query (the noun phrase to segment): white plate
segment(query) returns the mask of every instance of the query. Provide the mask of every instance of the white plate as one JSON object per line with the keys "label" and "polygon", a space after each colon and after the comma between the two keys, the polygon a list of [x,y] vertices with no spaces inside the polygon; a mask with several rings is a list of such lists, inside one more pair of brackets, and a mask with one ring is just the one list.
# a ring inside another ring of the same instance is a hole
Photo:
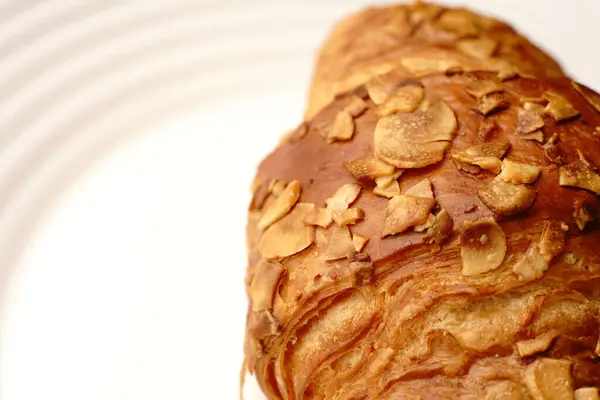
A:
{"label": "white plate", "polygon": [[[0,292],[0,400],[64,399],[236,399],[246,307],[243,280],[245,265],[244,225],[249,186],[257,163],[274,146],[282,132],[300,122],[314,52],[329,26],[339,17],[360,7],[366,1],[212,1],[17,1],[0,4]],[[468,4],[510,20],[555,53],[578,79],[600,90],[597,55],[592,53],[600,11],[595,0],[571,2],[480,1]]]}

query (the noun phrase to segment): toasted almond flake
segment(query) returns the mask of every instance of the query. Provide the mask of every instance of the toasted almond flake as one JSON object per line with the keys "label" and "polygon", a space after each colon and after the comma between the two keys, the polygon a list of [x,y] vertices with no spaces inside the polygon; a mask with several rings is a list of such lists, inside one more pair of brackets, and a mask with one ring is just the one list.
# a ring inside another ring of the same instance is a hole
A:
{"label": "toasted almond flake", "polygon": [[579,160],[567,165],[562,165],[559,170],[559,185],[562,186],[575,187],[585,189],[600,195],[600,175],[595,171],[587,166]]}
{"label": "toasted almond flake", "polygon": [[538,244],[532,244],[528,250],[523,256],[522,259],[513,266],[513,272],[523,281],[530,281],[540,279],[549,266],[548,262],[541,253]]}
{"label": "toasted almond flake", "polygon": [[349,140],[353,137],[355,129],[355,125],[352,116],[346,111],[340,111],[337,115],[328,133],[327,140],[330,142],[341,141],[345,141]]}
{"label": "toasted almond flake", "polygon": [[449,58],[433,57],[430,55],[423,55],[421,56],[411,56],[400,59],[400,65],[413,74],[421,76],[427,73],[438,72],[442,72],[458,66],[460,64],[455,60]]}
{"label": "toasted almond flake", "polygon": [[599,113],[600,111],[600,96],[596,93],[592,91],[573,81],[571,82],[573,86]]}
{"label": "toasted almond flake", "polygon": [[390,93],[394,90],[395,84],[389,79],[382,75],[379,75],[372,78],[365,83],[365,87],[368,93],[369,97],[373,102],[374,104],[379,105],[383,103],[387,98]]}
{"label": "toasted almond flake", "polygon": [[265,229],[286,215],[294,206],[300,197],[301,189],[300,182],[296,180],[289,183],[270,206],[266,209],[258,223],[259,229]]}
{"label": "toasted almond flake", "polygon": [[263,259],[256,267],[249,289],[249,295],[252,301],[252,307],[253,311],[268,310],[272,309],[273,298],[281,278],[286,270],[280,265]]}
{"label": "toasted almond flake", "polygon": [[588,209],[587,204],[584,200],[580,199],[576,199],[574,203],[573,210],[573,216],[577,225],[580,230],[584,230],[587,223],[593,221],[594,219],[590,213]]}
{"label": "toasted almond flake", "polygon": [[537,131],[527,134],[522,135],[521,138],[525,140],[536,141],[540,143],[544,143],[544,138],[543,134],[541,130],[537,130]]}
{"label": "toasted almond flake", "polygon": [[353,231],[353,235],[352,239],[356,252],[360,253],[370,239],[369,237],[363,235]]}
{"label": "toasted almond flake", "polygon": [[435,220],[431,228],[427,232],[424,237],[425,243],[434,243],[439,245],[443,243],[452,233],[454,224],[452,219],[446,210],[442,209],[439,214],[435,216]]}
{"label": "toasted almond flake", "polygon": [[462,274],[466,276],[470,276],[485,273],[499,267],[502,263],[506,254],[506,237],[502,229],[493,218],[486,218],[475,222],[465,222],[465,229],[462,235],[461,242]]}
{"label": "toasted almond flake", "polygon": [[338,226],[342,227],[351,224],[353,224],[360,220],[364,219],[364,211],[359,208],[350,208],[340,211],[333,211],[333,219]]}
{"label": "toasted almond flake", "polygon": [[543,352],[547,350],[550,346],[557,335],[554,331],[550,331],[537,336],[535,338],[527,340],[517,342],[516,345],[520,357],[525,357],[530,356],[534,354]]}
{"label": "toasted almond flake", "polygon": [[351,102],[345,107],[345,111],[351,116],[353,117],[357,117],[361,115],[367,108],[367,105],[365,101],[361,98],[357,96],[353,96]]}
{"label": "toasted almond flake", "polygon": [[496,50],[498,46],[498,41],[484,37],[474,39],[464,39],[458,42],[457,46],[460,51],[476,58],[483,59],[487,59],[491,57]]}
{"label": "toasted almond flake", "polygon": [[402,169],[397,169],[393,174],[376,178],[375,179],[376,186],[382,189],[383,189],[387,187],[395,182],[397,182],[397,179],[403,174],[404,170]]}
{"label": "toasted almond flake", "polygon": [[446,9],[441,15],[436,22],[437,27],[456,34],[458,38],[467,37],[478,36],[480,32],[480,28],[477,25],[471,13],[464,10],[454,9]]}
{"label": "toasted almond flake", "polygon": [[411,85],[406,85],[399,88],[393,93],[387,97],[385,101],[376,108],[375,112],[377,116],[381,117],[400,112],[413,112],[418,106],[423,99],[424,95],[424,90],[421,86]]}
{"label": "toasted almond flake", "polygon": [[483,116],[487,116],[494,112],[507,108],[510,104],[506,101],[503,93],[494,93],[483,96],[479,99],[477,105],[477,111],[481,113]]}
{"label": "toasted almond flake", "polygon": [[467,148],[465,151],[466,154],[473,157],[491,157],[502,158],[508,150],[510,146],[509,142],[505,140],[498,140],[489,142]]}
{"label": "toasted almond flake", "polygon": [[491,80],[485,80],[481,81],[477,81],[468,86],[466,90],[468,93],[477,99],[479,99],[487,95],[495,93],[500,93],[504,91],[504,87],[501,83]]}
{"label": "toasted almond flake", "polygon": [[335,260],[347,257],[353,254],[355,250],[350,231],[347,226],[341,227],[334,225],[332,231],[327,248],[324,254],[319,257],[322,260],[328,261]]}
{"label": "toasted almond flake", "polygon": [[540,239],[539,246],[541,254],[549,264],[553,258],[562,253],[565,249],[565,232],[562,228],[563,224],[553,221],[546,221]]}
{"label": "toasted almond flake", "polygon": [[434,199],[434,195],[431,181],[428,179],[424,179],[418,183],[414,185],[404,193],[406,196],[419,197]]}
{"label": "toasted almond flake", "polygon": [[395,196],[400,194],[400,189],[399,185],[397,181],[393,181],[393,183],[383,188],[377,186],[373,189],[373,193],[377,195],[382,197],[391,198]]}
{"label": "toasted almond flake", "polygon": [[403,195],[399,195],[392,198],[388,203],[384,224],[383,232],[381,237],[384,238],[388,236],[403,232],[413,226],[425,223],[429,215],[435,204],[435,200],[429,198],[415,197]]}
{"label": "toasted almond flake", "polygon": [[445,151],[449,146],[454,137],[457,127],[457,122],[453,110],[443,101],[437,101],[428,105],[425,100],[419,109],[412,113],[399,113],[380,118],[377,123],[374,136],[375,156],[399,168],[418,168],[439,162],[443,159]]}
{"label": "toasted almond flake", "polygon": [[513,161],[509,159],[504,159],[502,163],[502,171],[499,178],[506,182],[516,184],[529,184],[534,183],[538,179],[541,172],[541,167],[537,166]]}
{"label": "toasted almond flake", "polygon": [[600,395],[598,389],[593,387],[583,387],[585,388],[580,388],[574,391],[574,400],[600,400]]}
{"label": "toasted almond flake", "polygon": [[481,167],[477,165],[459,161],[460,160],[456,159],[461,157],[454,157],[454,155],[453,154],[452,160],[454,164],[459,171],[464,171],[464,172],[476,175],[482,172],[482,168]]}
{"label": "toasted almond flake", "polygon": [[539,113],[535,111],[519,110],[519,113],[516,125],[516,129],[517,133],[521,135],[528,134],[543,128],[545,124],[543,119]]}
{"label": "toasted almond flake", "polygon": [[[500,173],[501,167],[501,159],[494,157],[473,157],[461,152],[452,155],[453,160],[456,161],[455,164],[460,170],[474,174],[478,174],[483,169],[488,170],[496,174]],[[465,164],[475,166],[479,168],[473,168],[465,167]]]}
{"label": "toasted almond flake", "polygon": [[314,208],[314,204],[302,203],[297,203],[295,207],[285,216],[267,229],[262,236],[259,243],[258,248],[263,257],[270,259],[281,257],[286,257],[297,253],[305,249],[313,243],[315,239],[315,227],[304,224],[303,219]]}
{"label": "toasted almond flake", "polygon": [[571,371],[572,364],[571,361],[546,358],[539,358],[527,366],[524,372],[523,379],[531,396],[536,400],[562,400],[574,398],[574,392]]}
{"label": "toasted almond flake", "polygon": [[334,211],[340,211],[348,208],[348,206],[354,202],[360,193],[361,189],[361,186],[357,184],[346,184],[341,186],[332,197],[326,199],[325,203],[327,208]]}
{"label": "toasted almond flake", "polygon": [[438,17],[444,10],[441,6],[434,4],[424,3],[418,2],[413,5],[413,8],[410,14],[410,21],[412,25],[419,25],[425,21],[432,20]]}
{"label": "toasted almond flake", "polygon": [[416,232],[423,232],[431,228],[434,224],[436,219],[435,215],[431,214],[430,213],[425,223],[413,226],[413,230]]}
{"label": "toasted almond flake", "polygon": [[544,93],[543,97],[549,101],[544,111],[548,115],[552,116],[556,121],[561,121],[573,118],[579,115],[579,112],[573,107],[571,103],[567,101],[564,97],[556,93],[549,91]]}
{"label": "toasted almond flake", "polygon": [[323,228],[328,228],[333,222],[333,213],[331,209],[315,207],[311,212],[307,214],[303,220],[303,222],[309,225],[319,226]]}
{"label": "toasted almond flake", "polygon": [[343,164],[348,171],[357,179],[373,179],[392,175],[396,171],[395,167],[375,157],[367,157],[345,162]]}
{"label": "toasted almond flake", "polygon": [[479,190],[478,196],[483,203],[495,213],[502,216],[510,216],[526,210],[532,206],[536,196],[536,192],[525,185],[515,185],[498,179],[494,179],[486,186]]}

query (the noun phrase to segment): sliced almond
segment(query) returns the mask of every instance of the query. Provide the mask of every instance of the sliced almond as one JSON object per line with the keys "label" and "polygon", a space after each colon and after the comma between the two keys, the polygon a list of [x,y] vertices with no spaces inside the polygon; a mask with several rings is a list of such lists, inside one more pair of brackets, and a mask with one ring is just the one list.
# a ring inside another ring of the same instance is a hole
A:
{"label": "sliced almond", "polygon": [[587,223],[593,221],[594,219],[590,213],[588,209],[587,204],[584,200],[580,199],[576,199],[574,203],[573,210],[573,216],[577,225],[580,230],[584,230]]}
{"label": "sliced almond", "polygon": [[453,229],[453,221],[452,219],[446,210],[442,209],[436,217],[435,215],[435,220],[431,228],[427,232],[424,237],[425,243],[434,243],[439,245],[443,243],[452,233]]}
{"label": "sliced almond", "polygon": [[319,257],[320,259],[328,261],[344,258],[349,256],[355,252],[355,248],[352,239],[350,229],[346,226],[340,227],[333,225],[332,231],[327,248],[324,254]]}
{"label": "sliced almond", "polygon": [[466,91],[471,95],[477,99],[479,99],[487,95],[494,93],[500,93],[504,91],[504,87],[501,83],[491,80],[480,80],[482,81],[477,81],[469,85]]}
{"label": "sliced almond", "polygon": [[424,179],[418,183],[413,186],[404,193],[406,196],[419,197],[434,199],[434,195],[431,181],[428,179]]}
{"label": "sliced almond", "polygon": [[543,119],[539,113],[535,111],[519,110],[519,113],[516,125],[516,129],[517,133],[521,135],[528,134],[543,128],[545,124]]}
{"label": "sliced almond", "polygon": [[534,400],[565,400],[574,398],[574,391],[571,373],[571,369],[572,365],[570,361],[546,358],[540,358],[528,365],[524,372],[523,379],[527,387],[530,394]]}
{"label": "sliced almond", "polygon": [[399,185],[397,181],[393,181],[393,183],[383,188],[377,186],[373,189],[373,193],[379,196],[390,198],[400,194],[400,189]]}
{"label": "sliced almond", "polygon": [[[459,161],[460,156],[456,158],[453,154],[452,160],[454,164],[459,171],[464,171],[464,172],[476,175],[482,172],[482,168],[481,167],[477,165]],[[468,161],[471,161],[470,157]]]}
{"label": "sliced almond", "polygon": [[502,158],[508,150],[511,144],[506,140],[497,140],[495,141],[489,142],[467,148],[465,151],[466,154],[473,157],[491,157]]}
{"label": "sliced almond", "polygon": [[258,223],[259,229],[265,229],[286,215],[294,206],[300,197],[301,189],[300,182],[296,180],[289,183],[270,206],[266,209]]}
{"label": "sliced almond", "polygon": [[425,223],[413,226],[413,230],[416,232],[423,232],[429,229],[434,225],[436,218],[433,214],[429,214],[429,215]]}
{"label": "sliced almond", "polygon": [[338,226],[342,227],[351,224],[353,224],[360,220],[364,219],[364,211],[359,208],[350,208],[340,211],[333,211],[333,219]]}
{"label": "sliced almond", "polygon": [[526,111],[530,111],[540,115],[544,113],[545,107],[548,103],[548,101],[544,99],[540,99],[529,98],[525,99],[521,99],[524,101],[523,105],[523,109]]}
{"label": "sliced almond", "polygon": [[327,208],[323,208],[315,207],[311,212],[307,214],[303,220],[304,223],[310,225],[319,226],[323,228],[328,228],[333,222],[333,211]]}
{"label": "sliced almond", "polygon": [[281,278],[286,270],[283,267],[277,263],[270,262],[266,260],[262,260],[256,267],[249,289],[249,295],[252,301],[252,307],[253,311],[268,310],[272,309],[273,298]]}
{"label": "sliced almond", "polygon": [[476,23],[471,13],[464,10],[456,9],[448,9],[443,12],[436,22],[436,26],[450,32],[454,33],[458,38],[467,37],[478,36],[480,32],[480,29]]}
{"label": "sliced almond", "polygon": [[530,281],[540,279],[545,271],[549,268],[548,262],[541,253],[538,244],[532,244],[525,255],[523,255],[522,259],[513,266],[513,272],[523,281]]}
{"label": "sliced almond", "polygon": [[521,138],[525,140],[536,141],[540,143],[544,143],[544,138],[543,134],[541,130],[538,130],[531,133],[522,135]]}
{"label": "sliced almond", "polygon": [[593,387],[583,387],[585,388],[580,388],[574,391],[574,400],[600,400],[600,395],[598,389]]}
{"label": "sliced almond", "polygon": [[390,93],[394,91],[396,84],[396,82],[388,76],[384,75],[377,75],[365,83],[365,87],[368,93],[369,97],[373,102],[374,104],[379,105],[383,103],[387,98]]}
{"label": "sliced almond", "polygon": [[286,257],[297,253],[303,250],[312,244],[315,238],[315,227],[307,225],[303,222],[304,218],[314,208],[314,204],[302,203],[298,203],[288,214],[268,228],[261,237],[258,248],[263,257],[270,259],[281,257]]}
{"label": "sliced almond", "polygon": [[326,199],[325,203],[327,208],[334,211],[340,211],[348,208],[348,206],[354,202],[360,193],[361,189],[361,186],[357,184],[346,184],[341,186],[332,197]]}
{"label": "sliced almond", "polygon": [[439,162],[443,159],[445,151],[449,146],[454,137],[457,127],[457,122],[454,113],[445,101],[437,101],[429,105],[423,104],[414,113],[399,113],[380,118],[377,123],[374,136],[375,156],[399,168],[418,168]]}
{"label": "sliced almond", "polygon": [[383,189],[397,181],[398,178],[403,174],[404,170],[402,169],[397,169],[394,173],[388,176],[386,176],[375,178],[375,182],[377,186],[378,187]]}
{"label": "sliced almond", "polygon": [[391,176],[395,172],[396,168],[393,166],[375,157],[367,157],[345,162],[343,164],[348,171],[357,179],[373,179],[381,177]]}
{"label": "sliced almond", "polygon": [[352,139],[355,130],[355,126],[354,121],[352,117],[348,112],[343,110],[338,113],[328,133],[327,138],[328,142],[342,141],[346,141]]}
{"label": "sliced almond", "polygon": [[541,172],[541,167],[533,165],[516,162],[509,159],[504,159],[502,163],[502,171],[499,178],[506,182],[516,184],[529,184],[534,183],[538,179]]}
{"label": "sliced almond", "polygon": [[429,215],[435,204],[435,200],[427,198],[400,195],[392,198],[388,203],[382,236],[382,238],[399,233],[403,232],[413,226],[425,223]]}
{"label": "sliced almond", "polygon": [[480,98],[478,101],[476,110],[484,116],[487,116],[494,112],[507,108],[510,104],[506,101],[503,93],[491,93]]}
{"label": "sliced almond", "polygon": [[475,222],[465,222],[465,229],[462,235],[461,242],[462,274],[466,276],[470,276],[485,273],[499,267],[502,263],[506,254],[506,237],[502,229],[493,218],[486,218]]}
{"label": "sliced almond", "polygon": [[369,240],[370,238],[366,236],[360,234],[356,232],[353,232],[352,237],[352,239],[356,252],[360,253]]}
{"label": "sliced almond", "polygon": [[443,72],[460,66],[458,61],[449,57],[444,57],[437,54],[433,55],[427,54],[420,55],[404,57],[399,60],[401,66],[407,70],[412,74],[420,76],[430,73],[437,72]]}
{"label": "sliced almond", "polygon": [[579,112],[573,107],[571,103],[567,101],[564,97],[556,93],[549,91],[544,93],[543,97],[549,101],[544,111],[548,115],[552,116],[556,121],[561,121],[573,118],[579,115]]}
{"label": "sliced almond", "polygon": [[422,87],[413,85],[406,85],[399,88],[393,93],[387,97],[385,101],[376,108],[375,112],[377,116],[381,117],[400,112],[405,113],[409,113],[414,111],[422,101],[424,96],[424,90]]}
{"label": "sliced almond", "polygon": [[600,195],[600,176],[597,172],[590,168],[579,160],[578,160],[570,164],[561,166],[559,172],[559,185],[561,186],[576,187],[588,190]]}
{"label": "sliced almond", "polygon": [[498,41],[489,38],[483,37],[475,39],[466,39],[460,40],[457,44],[458,49],[464,53],[469,55],[473,57],[485,60],[491,57],[496,50],[498,46]]}
{"label": "sliced almond", "polygon": [[352,100],[351,101],[348,106],[345,107],[345,110],[349,115],[353,117],[357,117],[361,115],[367,108],[367,103],[361,98],[357,96],[353,96]]}
{"label": "sliced almond", "polygon": [[498,179],[494,179],[486,186],[479,190],[478,196],[483,203],[495,213],[502,216],[510,216],[526,210],[532,206],[536,196],[536,192],[525,185],[515,185]]}
{"label": "sliced almond", "polygon": [[544,228],[541,235],[539,245],[540,253],[549,264],[553,258],[562,253],[565,249],[565,232],[561,226],[565,225],[554,221],[548,221],[544,224]]}
{"label": "sliced almond", "polygon": [[592,91],[573,81],[572,80],[572,84],[575,89],[599,112],[600,112],[600,95]]}
{"label": "sliced almond", "polygon": [[[454,164],[461,170],[474,174],[478,174],[483,169],[488,170],[496,174],[500,173],[501,167],[501,161],[499,158],[491,157],[473,157],[461,152],[452,155],[453,159],[458,162]],[[465,164],[475,166],[479,168],[472,168],[466,167],[465,169]]]}
{"label": "sliced almond", "polygon": [[517,342],[516,347],[520,357],[527,357],[537,353],[545,352],[550,346],[557,335],[555,332],[546,332],[532,339]]}

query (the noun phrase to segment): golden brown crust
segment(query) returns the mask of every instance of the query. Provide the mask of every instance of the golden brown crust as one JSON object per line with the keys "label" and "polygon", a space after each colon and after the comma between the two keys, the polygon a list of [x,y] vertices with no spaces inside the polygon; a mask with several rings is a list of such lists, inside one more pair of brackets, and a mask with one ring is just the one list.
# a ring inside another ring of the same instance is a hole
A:
{"label": "golden brown crust", "polygon": [[564,75],[555,61],[505,23],[462,9],[441,7],[433,4],[416,3],[409,5],[401,5],[367,9],[345,19],[334,28],[320,51],[313,79],[306,116],[310,117],[332,100],[336,94],[349,90],[365,82],[372,77],[394,69],[399,73],[426,73],[456,69],[497,71],[507,77],[517,73],[527,76],[542,77]]}

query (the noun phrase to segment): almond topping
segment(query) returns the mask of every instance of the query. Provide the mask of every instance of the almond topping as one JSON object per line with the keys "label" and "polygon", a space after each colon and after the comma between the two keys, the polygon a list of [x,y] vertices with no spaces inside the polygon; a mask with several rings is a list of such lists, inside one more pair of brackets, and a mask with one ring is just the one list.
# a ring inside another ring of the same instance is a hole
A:
{"label": "almond topping", "polygon": [[531,133],[522,135],[521,138],[525,140],[536,141],[540,143],[544,143],[544,138],[543,134],[541,130],[538,130]]}
{"label": "almond topping", "polygon": [[351,224],[353,224],[360,220],[364,219],[364,211],[359,208],[350,208],[340,211],[333,211],[333,219],[338,226],[342,227]]}
{"label": "almond topping", "polygon": [[549,348],[553,341],[556,336],[557,336],[555,332],[546,332],[532,339],[528,340],[520,341],[516,343],[517,351],[521,357],[525,357],[530,356],[534,354],[544,352]]}
{"label": "almond topping", "polygon": [[594,219],[590,213],[587,207],[587,203],[581,199],[577,199],[574,203],[574,207],[573,216],[577,225],[580,230],[584,230],[587,223],[593,221]]}
{"label": "almond topping", "polygon": [[587,166],[579,160],[578,160],[570,164],[564,165],[560,167],[559,184],[561,186],[577,187],[591,191],[597,194],[600,194],[600,177],[597,172]]}
{"label": "almond topping", "polygon": [[600,113],[600,97],[597,93],[573,81],[572,82],[573,87]]}
{"label": "almond topping", "polygon": [[536,196],[536,192],[524,185],[516,185],[504,182],[498,179],[494,179],[486,186],[478,191],[478,196],[483,203],[495,213],[502,216],[508,216],[516,214],[525,210],[532,206]]}
{"label": "almond topping", "polygon": [[395,167],[375,157],[366,157],[363,158],[345,162],[343,164],[348,171],[358,180],[365,179],[373,179],[392,175],[396,171]]}
{"label": "almond topping", "polygon": [[253,311],[268,310],[272,309],[273,298],[278,286],[279,282],[285,271],[285,270],[281,265],[264,260],[262,260],[256,267],[249,289],[249,295],[252,301],[252,307]]}
{"label": "almond topping", "polygon": [[453,221],[452,219],[446,210],[442,209],[439,214],[435,216],[435,220],[431,228],[427,232],[424,237],[425,243],[434,243],[439,245],[443,243],[451,234],[453,230]]}
{"label": "almond topping", "polygon": [[501,227],[497,224],[493,218],[487,218],[474,222],[465,222],[465,229],[462,235],[461,242],[462,274],[466,276],[470,276],[485,273],[499,267],[503,262],[506,252],[506,237]]}
{"label": "almond topping", "polygon": [[347,257],[351,255],[356,251],[352,239],[350,230],[347,226],[341,227],[333,225],[332,231],[326,251],[320,258],[320,259],[328,261],[335,260]]}
{"label": "almond topping", "polygon": [[600,400],[600,397],[598,389],[593,387],[583,387],[585,388],[580,388],[574,391],[574,400]]}
{"label": "almond topping", "polygon": [[485,96],[494,93],[500,93],[504,91],[504,86],[500,83],[495,81],[489,80],[485,80],[481,81],[477,81],[469,86],[465,91],[477,99],[480,99]]}
{"label": "almond topping", "polygon": [[355,125],[352,116],[346,111],[340,111],[337,115],[328,133],[327,139],[329,143],[337,141],[345,141],[349,140],[353,137],[355,129]]}
{"label": "almond topping", "polygon": [[548,262],[541,253],[538,244],[532,244],[526,253],[518,263],[514,265],[513,272],[523,281],[530,281],[540,279],[549,266]]}
{"label": "almond topping", "polygon": [[400,189],[399,185],[397,181],[393,181],[393,183],[383,188],[377,186],[373,189],[373,193],[379,196],[390,198],[400,194]]}
{"label": "almond topping", "polygon": [[544,93],[543,97],[549,101],[544,111],[548,115],[552,116],[556,121],[561,121],[573,118],[579,115],[579,112],[562,96],[556,93],[548,91]]}
{"label": "almond topping", "polygon": [[413,85],[407,85],[399,88],[393,94],[389,95],[383,103],[378,106],[375,112],[377,116],[381,117],[400,112],[405,113],[409,113],[414,111],[422,101],[424,96],[424,90],[422,87]]}
{"label": "almond topping", "polygon": [[357,96],[353,96],[352,100],[351,101],[348,106],[345,107],[345,110],[349,115],[353,117],[357,117],[361,115],[367,108],[367,104],[364,100]]}
{"label": "almond topping", "polygon": [[[508,141],[503,140],[496,141],[485,143],[468,148],[462,152],[458,152],[452,155],[453,159],[458,168],[467,172],[475,174],[481,172],[481,169],[485,169],[497,174],[500,173],[501,167],[501,163],[500,159],[505,154],[509,147]],[[480,168],[468,168],[463,164],[467,164],[475,166]]]}
{"label": "almond topping", "polygon": [[369,240],[370,238],[366,236],[360,234],[356,232],[353,232],[353,236],[352,239],[356,252],[360,253]]}
{"label": "almond topping", "polygon": [[403,232],[413,226],[425,223],[429,215],[435,204],[435,200],[429,198],[415,197],[403,195],[399,195],[392,198],[388,203],[382,236],[382,238],[399,233]]}
{"label": "almond topping", "polygon": [[519,114],[518,119],[516,125],[516,129],[517,133],[521,135],[528,134],[543,128],[545,124],[543,119],[536,111],[519,110]]}
{"label": "almond topping", "polygon": [[327,208],[334,211],[339,211],[347,209],[349,205],[355,201],[359,194],[361,190],[361,186],[357,184],[345,184],[339,188],[333,196],[329,198],[325,201]]}
{"label": "almond topping", "polygon": [[300,183],[296,180],[289,183],[281,193],[269,207],[265,211],[258,223],[259,229],[265,229],[286,215],[294,206],[300,197],[301,189]]}
{"label": "almond topping", "polygon": [[333,214],[332,210],[325,208],[321,208],[315,207],[311,212],[307,214],[303,220],[304,223],[310,225],[319,226],[323,228],[328,228],[333,222]]}
{"label": "almond topping", "polygon": [[523,378],[530,394],[536,400],[556,400],[573,399],[574,395],[573,384],[571,374],[571,362],[566,360],[561,360],[546,358],[540,358],[528,365],[524,372]]}
{"label": "almond topping", "polygon": [[453,110],[443,101],[438,101],[428,105],[424,101],[419,109],[412,113],[399,113],[380,118],[377,123],[374,136],[375,156],[399,168],[418,168],[439,162],[443,159],[445,151],[449,146],[454,137],[457,127],[457,123]]}
{"label": "almond topping", "polygon": [[483,96],[479,99],[477,105],[477,111],[481,113],[483,116],[487,116],[492,113],[508,107],[509,103],[506,101],[503,93],[494,93]]}
{"label": "almond topping", "polygon": [[392,71],[391,73],[382,75],[378,75],[372,78],[365,83],[365,87],[368,93],[369,97],[373,102],[374,104],[379,105],[383,103],[387,98],[390,93],[393,92],[397,84],[397,79],[394,79],[395,75]]}
{"label": "almond topping", "polygon": [[403,169],[398,169],[392,174],[388,176],[386,176],[375,178],[375,182],[377,186],[378,187],[383,189],[397,181],[397,179],[401,176],[404,171]]}
{"label": "almond topping", "polygon": [[458,42],[457,46],[460,51],[476,58],[483,59],[487,59],[491,57],[496,50],[498,46],[498,41],[488,38],[483,37],[476,39],[464,39]]}
{"label": "almond topping", "polygon": [[467,148],[465,151],[466,154],[473,157],[491,157],[502,158],[508,150],[510,146],[509,142],[505,140],[498,140],[486,143],[485,143]]}
{"label": "almond topping", "polygon": [[541,235],[539,245],[540,253],[549,264],[553,258],[562,253],[565,249],[565,232],[562,228],[563,224],[553,221],[547,221],[544,225],[544,229]]}
{"label": "almond topping", "polygon": [[529,184],[534,183],[538,179],[541,172],[541,167],[533,165],[516,162],[509,159],[504,159],[502,163],[502,171],[499,177],[506,182],[516,184]]}
{"label": "almond topping", "polygon": [[523,106],[523,110],[533,112],[540,115],[544,113],[545,107],[547,105],[548,101],[543,99],[526,99],[528,100],[524,102]]}
{"label": "almond topping", "polygon": [[314,208],[314,204],[302,203],[298,203],[288,214],[268,228],[264,233],[259,242],[258,248],[263,257],[269,259],[281,257],[286,257],[297,253],[303,250],[312,244],[315,238],[315,227],[304,224],[303,220],[308,213]]}
{"label": "almond topping", "polygon": [[434,225],[436,218],[433,214],[429,214],[429,215],[425,223],[413,226],[413,230],[416,232],[424,232],[424,231],[429,229]]}
{"label": "almond topping", "polygon": [[424,179],[418,183],[413,186],[404,193],[406,196],[419,197],[434,199],[434,194],[432,188],[432,182],[428,179]]}

